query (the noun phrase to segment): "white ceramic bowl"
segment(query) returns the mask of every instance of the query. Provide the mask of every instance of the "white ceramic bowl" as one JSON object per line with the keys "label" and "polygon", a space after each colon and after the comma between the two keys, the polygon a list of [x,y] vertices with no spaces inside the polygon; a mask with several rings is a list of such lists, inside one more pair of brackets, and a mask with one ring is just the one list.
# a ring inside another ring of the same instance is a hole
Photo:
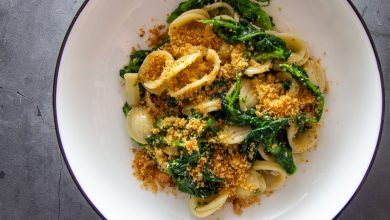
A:
{"label": "white ceramic bowl", "polygon": [[[129,50],[139,42],[143,47],[145,39],[138,38],[138,29],[143,26],[147,29],[156,23],[164,22],[167,14],[175,8],[180,1],[150,0],[95,0],[85,2],[75,18],[65,38],[58,62],[54,87],[54,105],[57,133],[63,155],[70,171],[80,189],[98,213],[109,219],[193,219],[185,196],[174,197],[163,193],[157,194],[142,190],[139,182],[133,177],[131,165],[133,156],[130,149],[132,144],[126,132],[125,119],[121,109],[125,99],[118,71],[128,60]],[[330,90],[326,97],[326,105],[325,124],[321,131],[317,150],[306,155],[310,163],[299,165],[299,171],[293,176],[289,177],[284,187],[268,198],[264,196],[260,205],[255,205],[245,210],[241,216],[234,215],[229,206],[210,218],[236,219],[332,219],[347,204],[363,180],[373,158],[381,128],[382,106],[382,93],[381,76],[374,49],[366,30],[348,1],[342,0],[272,0],[271,6],[266,9],[273,17],[279,29],[296,34],[308,42],[313,54],[320,58],[327,71],[327,76],[330,81]],[[151,21],[153,17],[160,22]]]}

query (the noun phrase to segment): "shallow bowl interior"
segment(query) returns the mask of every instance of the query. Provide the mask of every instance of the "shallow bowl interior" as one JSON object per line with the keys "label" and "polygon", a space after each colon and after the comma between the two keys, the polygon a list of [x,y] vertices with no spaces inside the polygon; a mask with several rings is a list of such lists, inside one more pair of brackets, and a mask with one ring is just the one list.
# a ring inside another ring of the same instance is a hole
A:
{"label": "shallow bowl interior", "polygon": [[[187,198],[182,195],[155,194],[141,189],[140,182],[133,177],[131,165],[133,156],[131,152],[132,144],[126,132],[125,119],[121,109],[124,103],[122,81],[117,72],[128,60],[130,49],[138,44],[144,47],[146,38],[138,38],[138,30],[142,27],[146,30],[156,24],[164,23],[167,14],[177,6],[179,1],[156,0],[152,1],[134,0],[119,0],[113,1],[95,0],[87,2],[73,26],[65,43],[59,63],[55,88],[55,104],[58,133],[65,157],[77,181],[94,206],[108,219],[193,219],[187,204]],[[381,123],[382,107],[382,93],[380,75],[372,46],[363,26],[347,1],[309,0],[273,0],[271,6],[266,9],[273,17],[278,29],[296,34],[308,42],[313,55],[319,58],[326,70],[330,88],[326,98],[326,111],[317,149],[305,156],[310,162],[299,164],[299,171],[293,176],[289,177],[284,187],[276,192],[270,197],[262,197],[261,205],[255,205],[245,210],[241,216],[234,215],[230,206],[212,216],[211,220],[220,217],[224,219],[307,219],[331,219],[343,208],[361,183],[375,151]]]}

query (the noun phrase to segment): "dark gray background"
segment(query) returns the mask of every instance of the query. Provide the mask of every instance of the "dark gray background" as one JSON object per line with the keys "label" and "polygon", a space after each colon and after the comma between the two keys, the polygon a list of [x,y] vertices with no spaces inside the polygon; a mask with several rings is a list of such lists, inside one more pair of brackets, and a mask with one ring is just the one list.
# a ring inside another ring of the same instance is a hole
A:
{"label": "dark gray background", "polygon": [[[78,190],[64,164],[57,142],[54,127],[52,108],[52,86],[56,61],[63,38],[73,17],[83,1],[79,0],[0,0],[0,219],[98,219],[99,217],[89,205]],[[370,174],[361,189],[353,200],[341,215],[339,219],[390,219],[390,149],[386,147],[390,144],[389,134],[390,118],[386,117],[380,146]],[[372,34],[382,63],[386,92],[390,92],[387,83],[390,79],[390,0],[353,0],[366,22]]]}

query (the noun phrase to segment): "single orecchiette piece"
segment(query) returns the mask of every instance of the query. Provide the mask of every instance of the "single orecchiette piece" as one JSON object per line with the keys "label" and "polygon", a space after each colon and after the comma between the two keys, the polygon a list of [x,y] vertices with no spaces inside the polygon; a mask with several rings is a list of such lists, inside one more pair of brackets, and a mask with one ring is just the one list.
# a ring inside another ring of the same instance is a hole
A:
{"label": "single orecchiette piece", "polygon": [[288,95],[293,96],[297,96],[300,90],[300,85],[298,81],[292,77],[290,73],[286,72],[278,72],[277,75],[278,78],[283,81],[287,81],[290,82],[288,91],[287,92]]}
{"label": "single orecchiette piece", "polygon": [[292,51],[291,55],[290,56],[287,61],[290,64],[297,64],[295,65],[301,66],[307,62],[309,58],[310,54],[307,44],[302,40],[293,34],[289,33],[281,33],[273,31],[265,31],[268,33],[272,35],[274,35],[280,38],[285,42],[288,49]]}
{"label": "single orecchiette piece", "polygon": [[309,124],[309,126],[305,128],[303,132],[299,132],[299,128],[298,127],[295,123],[291,123],[289,127],[287,129],[287,137],[290,145],[292,149],[293,153],[302,153],[315,146],[317,142],[318,132],[320,125],[318,124]]}
{"label": "single orecchiette piece", "polygon": [[125,93],[126,101],[129,106],[133,106],[137,105],[140,100],[139,86],[138,83],[138,74],[132,73],[127,73],[124,75],[125,85]]}
{"label": "single orecchiette piece", "polygon": [[[217,2],[212,4],[211,4],[204,7],[205,10],[210,13],[211,12],[214,10],[221,8],[223,8],[227,9],[227,15],[232,16],[230,17],[234,17],[235,13],[235,12],[232,6],[226,3],[222,2]],[[217,14],[220,15],[222,14]],[[211,14],[213,14],[212,12]],[[215,17],[215,14],[214,15]]]}
{"label": "single orecchiette piece", "polygon": [[212,100],[203,102],[196,105],[192,105],[184,107],[182,111],[183,114],[189,115],[194,111],[198,113],[206,114],[211,112],[220,110],[222,108],[220,99],[214,99]]}
{"label": "single orecchiette piece", "polygon": [[258,63],[257,61],[253,60],[251,60],[249,64],[249,66],[244,72],[244,74],[250,77],[251,77],[258,74],[266,72],[270,70],[272,66],[272,62],[271,61],[267,61],[263,63]]}
{"label": "single orecchiette piece", "polygon": [[327,88],[327,82],[326,78],[325,71],[321,66],[318,60],[309,59],[305,64],[304,66],[304,70],[305,70],[308,76],[310,81],[312,82],[320,88],[321,92],[325,92]]}
{"label": "single orecchiette piece", "polygon": [[283,168],[278,164],[276,162],[266,161],[257,161],[253,164],[252,168],[258,172],[263,176],[266,183],[266,191],[270,191],[275,190],[283,186],[287,176],[287,174]]}
{"label": "single orecchiette piece", "polygon": [[225,204],[227,199],[230,195],[229,192],[223,192],[221,193],[220,193],[216,196],[211,198],[203,199],[194,197],[190,198],[190,207],[193,214],[198,217],[205,217],[210,215],[217,211]]}
{"label": "single orecchiette piece", "polygon": [[129,136],[136,141],[142,144],[147,144],[146,140],[147,136],[151,134],[151,130],[153,127],[153,120],[152,116],[149,115],[146,108],[137,106],[132,108],[129,112],[127,116],[127,128]]}
{"label": "single orecchiette piece", "polygon": [[221,130],[218,134],[218,137],[221,143],[228,144],[236,144],[240,143],[245,140],[245,139],[247,136],[252,130],[249,126],[244,127],[234,126],[225,126],[222,131]]}
{"label": "single orecchiette piece", "polygon": [[170,25],[168,30],[168,34],[171,38],[173,36],[175,31],[176,31],[181,27],[194,21],[202,19],[206,19],[210,17],[209,16],[206,10],[202,9],[192,9],[194,10],[190,10],[182,14],[173,21]]}
{"label": "single orecchiette piece", "polygon": [[272,155],[268,154],[265,152],[265,148],[264,144],[260,144],[258,148],[258,151],[260,155],[264,160],[274,162],[275,160],[275,159]]}
{"label": "single orecchiette piece", "polygon": [[239,96],[239,100],[240,110],[242,111],[246,111],[250,108],[254,107],[257,104],[258,100],[257,93],[253,85],[251,80],[243,79],[241,83],[241,86]]}
{"label": "single orecchiette piece", "polygon": [[241,187],[237,189],[237,197],[240,198],[245,199],[249,199],[249,198],[257,195],[260,193],[264,192],[266,189],[266,183],[264,177],[255,170],[250,170],[248,178],[246,180],[247,185],[248,183],[248,187],[251,189],[247,189],[241,188]]}

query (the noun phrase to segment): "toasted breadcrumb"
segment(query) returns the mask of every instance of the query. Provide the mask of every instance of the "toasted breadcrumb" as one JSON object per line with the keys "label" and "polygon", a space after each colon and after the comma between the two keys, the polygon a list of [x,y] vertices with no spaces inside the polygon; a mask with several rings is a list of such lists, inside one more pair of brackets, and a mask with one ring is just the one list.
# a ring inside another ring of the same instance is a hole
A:
{"label": "toasted breadcrumb", "polygon": [[165,173],[160,171],[157,166],[153,161],[151,157],[147,154],[145,150],[135,150],[135,157],[132,164],[133,172],[134,176],[138,179],[142,181],[142,187],[149,190],[153,192],[161,191],[168,187],[174,187],[175,185],[169,175]]}
{"label": "toasted breadcrumb", "polygon": [[156,47],[160,45],[160,43],[164,38],[167,34],[165,28],[166,30],[166,26],[161,24],[153,26],[150,30],[149,28],[149,34],[148,43],[149,47]]}

